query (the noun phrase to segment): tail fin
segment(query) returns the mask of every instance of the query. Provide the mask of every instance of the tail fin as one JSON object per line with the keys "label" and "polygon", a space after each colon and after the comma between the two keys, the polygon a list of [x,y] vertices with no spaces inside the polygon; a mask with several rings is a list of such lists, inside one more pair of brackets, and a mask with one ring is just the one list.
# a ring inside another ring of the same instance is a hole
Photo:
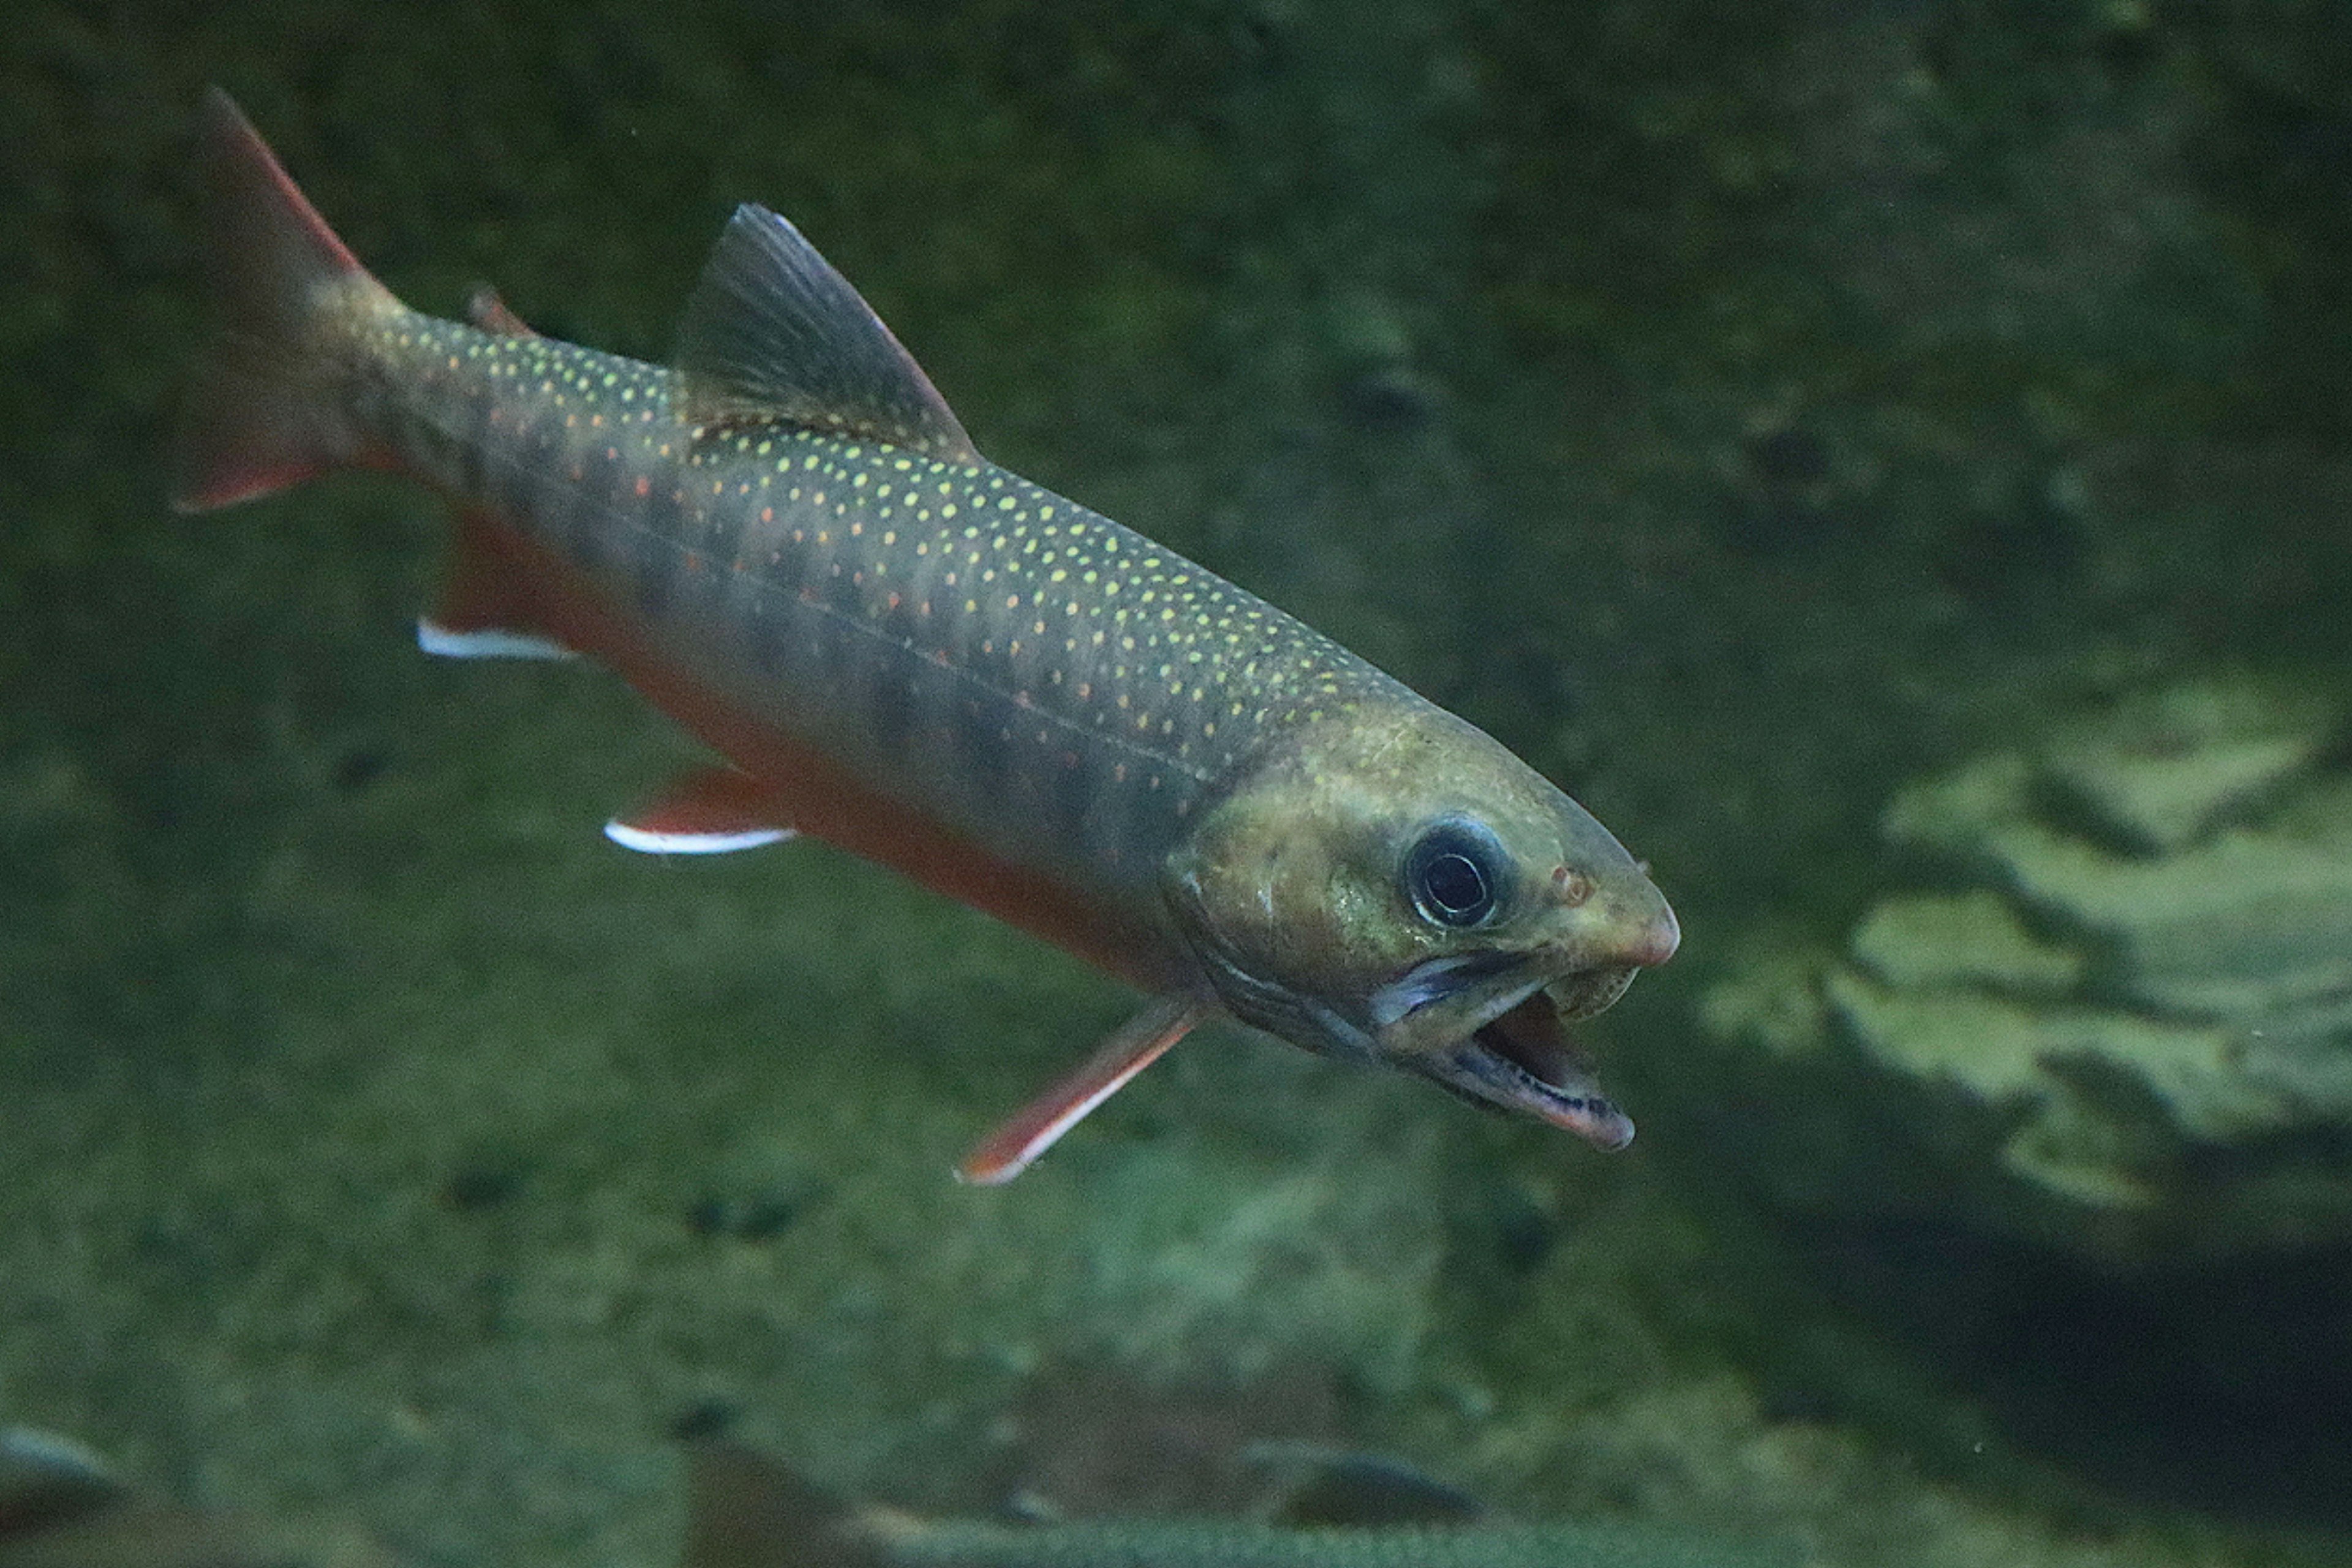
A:
{"label": "tail fin", "polygon": [[695,1442],[688,1447],[690,1508],[680,1568],[888,1568],[889,1555],[864,1534],[855,1510],[781,1464],[732,1441],[722,1438]]}
{"label": "tail fin", "polygon": [[402,309],[333,234],[228,96],[215,87],[206,94],[198,127],[200,163],[211,205],[208,271],[224,331],[190,391],[178,431],[173,500],[182,510],[204,510],[268,493],[361,458],[361,442],[344,406],[352,325],[366,316]]}

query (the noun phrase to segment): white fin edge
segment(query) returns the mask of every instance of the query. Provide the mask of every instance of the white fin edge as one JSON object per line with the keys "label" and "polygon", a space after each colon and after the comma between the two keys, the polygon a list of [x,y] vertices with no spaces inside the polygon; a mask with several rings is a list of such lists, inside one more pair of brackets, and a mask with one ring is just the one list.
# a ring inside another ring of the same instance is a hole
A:
{"label": "white fin edge", "polygon": [[706,833],[668,832],[648,829],[615,819],[604,824],[604,835],[615,844],[635,852],[662,855],[706,855],[733,853],[769,846],[797,837],[796,829],[768,827]]}
{"label": "white fin edge", "polygon": [[1017,1177],[1084,1118],[1168,1050],[1213,1012],[1211,1005],[1198,999],[1179,994],[1156,998],[1104,1039],[1080,1066],[1023,1107],[982,1141],[955,1170],[956,1179],[967,1185],[999,1186]]}
{"label": "white fin edge", "polygon": [[551,640],[528,634],[496,628],[470,631],[455,630],[424,616],[416,622],[416,640],[421,650],[431,656],[458,658],[499,658],[565,660],[579,657],[575,651]]}

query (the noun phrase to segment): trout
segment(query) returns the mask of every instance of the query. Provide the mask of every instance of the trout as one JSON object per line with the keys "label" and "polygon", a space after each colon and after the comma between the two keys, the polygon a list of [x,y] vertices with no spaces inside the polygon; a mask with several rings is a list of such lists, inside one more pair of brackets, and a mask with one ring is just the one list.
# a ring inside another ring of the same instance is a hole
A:
{"label": "trout", "polygon": [[[972,1520],[929,1520],[890,1508],[848,1504],[786,1466],[729,1439],[704,1439],[687,1448],[687,1521],[676,1568],[1799,1568],[1805,1559],[1790,1542],[1720,1541],[1619,1522],[1519,1523],[1450,1515],[1444,1521],[1298,1525],[1236,1519],[1135,1518],[1023,1525]],[[130,1485],[80,1445],[42,1431],[0,1428],[0,1568],[404,1568],[425,1560],[415,1552],[395,1552],[352,1523],[326,1514],[284,1515],[180,1505]]]}
{"label": "trout", "polygon": [[782,216],[753,204],[735,211],[688,301],[671,364],[646,363],[539,336],[485,289],[462,323],[408,310],[340,241],[226,95],[214,89],[200,116],[212,284],[224,328],[188,398],[175,456],[174,502],[185,511],[224,507],[345,467],[394,470],[438,490],[457,515],[444,596],[416,629],[426,652],[460,657],[593,655],[724,759],[606,827],[617,844],[654,854],[729,852],[813,834],[1074,952],[1150,996],[1141,1011],[971,1152],[961,1177],[1004,1182],[1197,1024],[1223,1015],[1320,1054],[1411,1071],[1480,1105],[1528,1115],[1615,1149],[1633,1134],[1565,1033],[1675,951],[1678,925],[1646,871],[1593,816],[1497,742],[1273,606],[1139,534],[986,461],[924,373],[845,279]]}
{"label": "trout", "polygon": [[976,1520],[930,1520],[885,1507],[856,1507],[841,1501],[779,1462],[723,1439],[697,1445],[688,1453],[689,1511],[680,1568],[1800,1568],[1807,1555],[1790,1541],[1710,1539],[1630,1521],[1518,1522],[1475,1518],[1438,1522],[1291,1525],[1254,1520],[1166,1517],[1021,1524]]}

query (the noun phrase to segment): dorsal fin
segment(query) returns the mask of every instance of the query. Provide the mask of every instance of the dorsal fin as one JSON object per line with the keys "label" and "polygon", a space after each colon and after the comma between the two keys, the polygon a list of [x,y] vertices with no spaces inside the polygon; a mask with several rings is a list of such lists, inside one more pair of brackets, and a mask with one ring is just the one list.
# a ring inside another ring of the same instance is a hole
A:
{"label": "dorsal fin", "polygon": [[738,208],[717,245],[686,310],[677,352],[679,411],[689,423],[707,426],[773,421],[907,447],[943,460],[973,463],[981,460],[961,424],[915,361],[854,289],[785,218],[761,206],[747,203]]}

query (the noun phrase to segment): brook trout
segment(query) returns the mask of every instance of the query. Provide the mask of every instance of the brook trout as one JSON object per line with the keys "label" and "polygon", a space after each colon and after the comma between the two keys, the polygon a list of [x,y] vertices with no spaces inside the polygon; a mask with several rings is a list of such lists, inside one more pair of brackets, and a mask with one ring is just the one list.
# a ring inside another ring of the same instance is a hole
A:
{"label": "brook trout", "polygon": [[200,154],[211,192],[210,270],[226,328],[189,400],[177,451],[176,504],[206,510],[353,465],[409,474],[446,497],[458,519],[446,595],[417,632],[427,652],[460,656],[594,655],[726,759],[606,829],[624,847],[656,853],[732,852],[806,832],[882,863],[1085,957],[1152,996],[1140,1013],[971,1152],[959,1173],[971,1182],[1004,1181],[1202,1019],[1223,1014],[1316,1052],[1410,1070],[1477,1103],[1530,1115],[1614,1149],[1633,1133],[1563,1035],[1677,947],[1675,918],[1642,868],[1591,816],[1496,742],[1265,602],[1135,532],[986,461],[922,371],[852,288],[783,217],[751,204],[733,214],[687,307],[674,364],[662,367],[539,337],[486,291],[463,324],[409,310],[353,258],[224,93],[203,109]]}

